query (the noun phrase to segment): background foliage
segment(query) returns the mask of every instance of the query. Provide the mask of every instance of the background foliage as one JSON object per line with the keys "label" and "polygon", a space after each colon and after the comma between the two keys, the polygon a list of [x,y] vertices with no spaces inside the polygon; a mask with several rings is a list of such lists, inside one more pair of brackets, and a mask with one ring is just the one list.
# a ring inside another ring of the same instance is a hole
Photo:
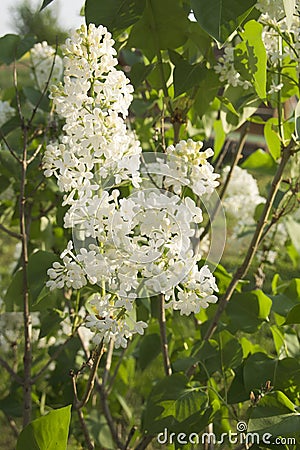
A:
{"label": "background foliage", "polygon": [[[120,66],[126,73],[135,89],[128,125],[135,130],[145,151],[163,151],[166,145],[191,137],[215,148],[213,162],[218,172],[226,165],[247,169],[258,181],[260,191],[268,201],[256,206],[253,221],[235,236],[235,217],[228,216],[228,246],[214,273],[219,287],[219,302],[193,317],[181,317],[178,312],[167,313],[166,330],[172,367],[172,375],[165,375],[160,343],[157,297],[138,301],[138,317],[150,323],[146,334],[133,340],[127,350],[107,348],[100,362],[93,391],[87,403],[77,409],[72,382],[75,377],[80,397],[88,388],[94,352],[84,333],[82,311],[89,294],[88,288],[79,293],[71,290],[49,292],[45,287],[48,269],[58,258],[70,237],[63,225],[62,195],[53,180],[44,178],[41,163],[44,146],[60,133],[62,124],[53,111],[47,85],[42,92],[27,75],[22,81],[21,73],[32,71],[29,52],[37,40],[35,36],[6,35],[0,38],[0,62],[10,80],[0,94],[15,110],[15,114],[1,126],[0,179],[1,193],[1,344],[0,349],[2,372],[0,391],[0,408],[3,420],[10,424],[18,449],[65,449],[70,423],[68,448],[123,449],[161,448],[155,436],[164,431],[202,434],[213,430],[217,437],[230,430],[236,432],[238,422],[245,421],[250,432],[269,433],[274,437],[295,437],[295,443],[282,440],[281,445],[255,444],[252,449],[298,449],[300,444],[300,368],[299,355],[300,293],[299,260],[300,225],[294,215],[299,203],[299,102],[299,50],[288,28],[280,32],[280,24],[266,24],[276,31],[281,47],[294,47],[294,55],[272,63],[264,43],[261,13],[255,0],[212,0],[208,3],[202,0],[85,0],[85,22],[106,25],[116,41]],[[250,86],[232,85],[220,77],[215,68],[229,41],[234,43],[234,68]],[[299,15],[294,1],[283,1],[287,25]],[[283,223],[286,232],[283,246],[274,232]],[[176,442],[162,448],[201,448]],[[276,247],[277,255],[272,263],[268,259],[268,252]],[[225,178],[220,188],[220,197],[225,198]],[[33,335],[28,337],[28,320],[32,320]],[[190,21],[188,17],[192,9],[197,21]],[[227,443],[227,448],[240,448],[237,443]],[[283,88],[271,91],[282,82]],[[44,0],[43,8],[53,2]],[[230,186],[233,174],[227,177]]]}

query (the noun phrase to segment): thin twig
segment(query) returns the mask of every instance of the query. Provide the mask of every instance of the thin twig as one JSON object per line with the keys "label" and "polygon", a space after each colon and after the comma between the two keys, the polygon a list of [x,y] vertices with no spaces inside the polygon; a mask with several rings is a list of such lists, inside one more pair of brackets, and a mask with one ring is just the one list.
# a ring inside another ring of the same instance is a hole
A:
{"label": "thin twig", "polygon": [[105,386],[106,386],[108,380],[110,368],[111,368],[112,359],[114,347],[114,341],[112,338],[109,343],[109,347],[106,356],[106,361],[104,371],[102,378],[102,385]]}
{"label": "thin twig", "polygon": [[127,450],[132,439],[137,428],[136,426],[133,426],[130,431],[126,441],[125,444],[124,449],[122,450]]}
{"label": "thin twig", "polygon": [[216,163],[215,170],[216,173],[218,173],[218,172],[221,167],[228,150],[230,145],[233,142],[229,139],[227,139]]}
{"label": "thin twig", "polygon": [[23,128],[25,124],[25,122],[21,107],[20,96],[19,97],[18,84],[17,76],[16,63],[16,57],[14,61],[13,72],[13,79],[14,87],[16,95],[16,101],[18,114],[21,122],[21,127]]}
{"label": "thin twig", "polygon": [[12,237],[13,237],[19,240],[21,239],[21,237],[20,233],[18,233],[14,232],[7,228],[2,224],[0,222],[0,229]]}
{"label": "thin twig", "polygon": [[164,368],[166,376],[170,376],[172,374],[172,370],[169,356],[168,345],[166,329],[165,305],[165,298],[164,294],[160,294],[159,297],[159,321],[160,331],[161,345],[164,367]]}
{"label": "thin twig", "polygon": [[144,436],[135,448],[135,450],[144,450],[150,443],[153,439],[155,437],[151,435],[147,435],[145,436]]}
{"label": "thin twig", "polygon": [[93,389],[95,382],[98,367],[102,356],[104,352],[103,340],[94,353],[93,358],[93,364],[87,384],[86,390],[81,400],[78,399],[77,387],[76,382],[78,374],[79,376],[80,370],[76,375],[73,371],[71,372],[73,389],[74,393],[74,408],[77,412],[81,427],[84,435],[88,450],[94,450],[94,445],[88,431],[82,410],[82,409],[87,403],[89,399]]}
{"label": "thin twig", "polygon": [[23,384],[23,380],[11,367],[5,360],[0,357],[0,364],[9,374],[17,383],[22,384]]}
{"label": "thin twig", "polygon": [[102,378],[102,383],[96,377],[96,388],[100,395],[102,409],[110,431],[112,438],[116,444],[119,450],[124,448],[121,442],[116,428],[114,422],[109,406],[108,401],[108,390],[106,389],[106,385],[108,380],[110,368],[111,368],[112,358],[114,347],[114,342],[115,341],[111,340],[109,346],[107,354],[105,366],[104,371]]}
{"label": "thin twig", "polygon": [[97,370],[102,356],[104,352],[104,347],[103,343],[101,343],[96,350],[93,356],[93,364],[88,381],[87,385],[86,390],[81,400],[77,402],[75,406],[77,408],[75,409],[80,409],[84,407],[87,403],[88,402],[94,386],[97,373]]}
{"label": "thin twig", "polygon": [[[121,355],[119,356],[118,361],[115,368],[113,373],[111,377],[110,378],[107,389],[108,396],[109,395],[113,387],[113,384],[117,376],[118,372],[123,360],[125,354],[128,347],[127,345],[127,348],[123,348],[122,351]],[[128,344],[129,346],[130,344],[130,340]]]}
{"label": "thin twig", "polygon": [[19,434],[19,431],[16,424],[14,419],[10,416],[6,414],[5,415],[6,417],[10,427],[12,430],[16,438],[18,438]]}
{"label": "thin twig", "polygon": [[81,408],[77,408],[76,406],[79,402],[78,398],[76,380],[76,376],[73,372],[72,375],[72,383],[74,394],[74,405],[75,409],[76,409],[80,424],[81,427],[84,435],[85,441],[87,445],[88,450],[94,450],[94,445],[88,431],[87,427],[82,410]]}
{"label": "thin twig", "polygon": [[124,450],[124,448],[121,442],[111,413],[107,399],[108,396],[103,384],[96,380],[96,387],[100,395],[102,409],[111,434],[113,440],[116,444],[118,449],[120,449]]}
{"label": "thin twig", "polygon": [[55,54],[54,54],[52,63],[48,78],[44,88],[37,103],[34,108],[31,116],[28,122],[29,127],[30,126],[40,105],[48,89],[52,74],[54,69],[56,57],[57,55],[58,45],[57,41],[56,43]]}
{"label": "thin twig", "polygon": [[3,132],[0,126],[0,136],[1,138],[4,142],[9,151],[14,158],[19,163],[21,163],[21,160],[10,145]]}
{"label": "thin twig", "polygon": [[22,257],[21,255],[23,274],[23,309],[24,331],[24,354],[23,358],[24,366],[24,377],[23,388],[24,396],[23,400],[24,404],[23,415],[23,426],[26,426],[30,422],[32,405],[31,390],[32,386],[31,381],[32,356],[31,329],[32,324],[29,303],[28,268],[28,237],[27,232],[26,199],[26,194],[25,190],[27,173],[27,129],[24,125],[23,130],[23,148],[21,172],[20,195],[20,230],[22,245]]}
{"label": "thin twig", "polygon": [[218,322],[229,301],[230,300],[239,281],[244,278],[248,271],[259,244],[262,235],[275,199],[276,194],[280,186],[284,169],[292,153],[293,141],[289,146],[283,149],[281,160],[276,173],[274,177],[268,197],[266,201],[264,209],[258,222],[255,231],[244,260],[241,266],[237,269],[223,297],[219,302],[219,305],[215,315],[208,329],[204,338],[206,340],[210,339],[217,327]]}
{"label": "thin twig", "polygon": [[82,410],[81,409],[77,409],[78,418],[79,418],[80,425],[84,434],[85,441],[87,445],[87,449],[90,450],[94,450],[94,444],[92,440],[88,431],[87,427]]}
{"label": "thin twig", "polygon": [[39,153],[41,149],[43,144],[41,144],[43,143],[39,144],[37,148],[30,158],[28,160],[28,165],[31,164]]}

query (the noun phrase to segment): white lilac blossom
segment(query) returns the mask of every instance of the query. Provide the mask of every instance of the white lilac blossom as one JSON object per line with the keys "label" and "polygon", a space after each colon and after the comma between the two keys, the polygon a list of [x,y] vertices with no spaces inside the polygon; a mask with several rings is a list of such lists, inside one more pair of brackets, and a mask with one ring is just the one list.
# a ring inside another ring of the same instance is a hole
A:
{"label": "white lilac blossom", "polygon": [[[211,193],[218,184],[217,175],[207,160],[213,153],[212,148],[201,152],[202,142],[184,141],[167,148],[165,158],[156,164],[157,174],[153,176],[161,186],[145,183],[145,173],[141,168],[141,146],[133,132],[127,129],[125,121],[132,98],[132,88],[124,74],[115,68],[117,62],[110,33],[102,26],[89,25],[76,31],[63,48],[65,72],[63,82],[52,88],[51,94],[57,112],[65,121],[62,139],[47,146],[44,161],[45,176],[56,176],[60,191],[65,193],[63,205],[69,206],[64,218],[64,228],[72,228],[74,245],[71,241],[61,255],[61,261],[54,263],[52,268],[48,270],[49,279],[46,284],[51,290],[64,287],[78,289],[91,284],[99,292],[92,295],[86,326],[95,333],[95,343],[114,341],[115,347],[126,347],[128,339],[137,334],[143,334],[147,324],[135,318],[135,301],[142,290],[150,295],[164,293],[166,298],[166,305],[187,315],[206,307],[218,299],[213,293],[218,290],[213,276],[207,267],[197,267],[202,254],[194,250],[193,243],[202,219],[202,212],[193,199],[180,197],[184,186],[189,186],[197,197]],[[131,195],[123,198],[117,186],[126,183],[131,186]]]}
{"label": "white lilac blossom", "polygon": [[11,107],[9,103],[6,101],[1,101],[0,99],[0,126],[2,126],[4,124],[15,115],[15,109]]}
{"label": "white lilac blossom", "polygon": [[[233,171],[231,179],[227,189],[225,197],[222,204],[227,214],[237,222],[234,231],[234,236],[238,235],[245,227],[254,223],[253,215],[257,206],[262,203],[265,203],[266,199],[260,195],[257,183],[254,177],[245,170],[236,165]],[[227,166],[223,170],[222,177],[225,179],[231,167]]]}
{"label": "white lilac blossom", "polygon": [[43,91],[47,85],[51,86],[54,83],[60,80],[62,75],[63,69],[63,64],[62,60],[60,56],[56,54],[55,50],[45,41],[41,43],[36,43],[30,52],[32,64],[33,75],[36,82],[40,90]]}
{"label": "white lilac blossom", "polygon": [[203,144],[201,141],[194,142],[191,138],[186,141],[181,141],[175,146],[172,145],[166,148],[167,160],[167,169],[164,184],[166,188],[172,187],[176,194],[181,194],[182,186],[188,185],[196,195],[201,196],[205,194],[211,194],[219,184],[216,178],[219,178],[219,174],[214,173],[214,167],[206,160],[215,154],[211,148],[201,151]]}
{"label": "white lilac blossom", "polygon": [[113,47],[114,42],[105,27],[90,25],[88,29],[84,26],[75,32],[63,47],[64,63],[64,82],[52,89],[52,98],[58,114],[65,119],[64,136],[61,142],[53,143],[47,146],[44,162],[46,176],[55,175],[58,179],[59,188],[63,191],[72,193],[66,201],[66,205],[75,194],[81,198],[89,198],[100,183],[119,183],[130,179],[136,187],[139,183],[139,155],[141,151],[140,145],[133,132],[128,131],[124,120],[128,113],[128,108],[132,100],[132,94],[133,89],[123,72],[115,68],[118,60],[113,56],[117,53]]}

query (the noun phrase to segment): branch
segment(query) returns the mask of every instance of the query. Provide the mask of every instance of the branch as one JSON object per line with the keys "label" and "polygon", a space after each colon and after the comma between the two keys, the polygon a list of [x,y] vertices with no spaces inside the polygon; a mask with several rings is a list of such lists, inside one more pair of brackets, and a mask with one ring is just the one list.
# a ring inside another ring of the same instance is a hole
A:
{"label": "branch", "polygon": [[75,407],[77,409],[81,409],[86,405],[89,400],[91,394],[94,387],[98,367],[102,356],[105,350],[104,348],[103,341],[98,347],[95,352],[92,359],[93,359],[93,364],[88,381],[87,385],[86,390],[81,400],[76,402]]}
{"label": "branch", "polygon": [[0,223],[0,229],[12,237],[13,237],[19,240],[21,239],[21,234],[19,233],[14,232],[5,227],[4,225]]}
{"label": "branch", "polygon": [[71,373],[72,378],[72,382],[74,394],[74,405],[75,409],[76,409],[80,424],[81,427],[84,435],[85,441],[87,445],[88,450],[94,450],[94,445],[88,431],[87,427],[82,410],[81,408],[77,408],[76,406],[78,403],[78,399],[76,381],[76,375],[73,373]]}
{"label": "branch", "polygon": [[113,353],[114,347],[114,341],[112,338],[109,343],[109,346],[108,351],[106,357],[106,362],[103,375],[102,378],[102,385],[104,386],[107,384],[109,373],[111,366]]}
{"label": "branch", "polygon": [[28,160],[28,165],[31,164],[39,153],[41,149],[43,144],[39,144],[37,148],[30,158]]}
{"label": "branch", "polygon": [[170,376],[172,374],[172,370],[169,356],[168,345],[166,329],[165,305],[165,298],[164,294],[160,294],[159,297],[159,324],[160,328],[161,346],[163,358],[164,366],[164,368],[166,376]]}
{"label": "branch", "polygon": [[23,271],[23,284],[22,288],[23,296],[23,311],[24,333],[24,351],[23,362],[24,366],[23,399],[23,426],[25,426],[31,421],[32,400],[31,395],[32,386],[31,381],[32,355],[31,330],[32,324],[29,303],[28,268],[28,240],[26,214],[26,189],[27,167],[27,128],[23,125],[23,147],[21,173],[19,209],[20,223],[20,232],[22,244],[22,248],[21,263]]}
{"label": "branch", "polygon": [[9,425],[13,432],[15,437],[18,438],[19,436],[19,431],[14,419],[9,415],[5,414],[7,420],[9,424]]}
{"label": "branch", "polygon": [[0,357],[0,364],[9,374],[16,382],[22,385],[23,383],[23,382],[22,378],[18,376],[18,375],[10,366],[5,360]]}
{"label": "branch", "polygon": [[16,95],[16,99],[17,107],[18,114],[21,122],[21,127],[23,130],[25,123],[25,121],[22,112],[20,98],[18,88],[17,74],[16,65],[16,59],[14,60],[13,75],[13,79],[14,87]]}
{"label": "branch", "polygon": [[131,439],[132,439],[137,428],[136,426],[133,426],[130,431],[123,450],[127,450],[129,446]]}
{"label": "branch", "polygon": [[244,278],[248,271],[254,256],[258,248],[266,224],[275,199],[276,194],[279,189],[285,167],[292,153],[293,142],[291,141],[290,145],[283,149],[281,160],[276,173],[274,177],[268,197],[266,201],[264,209],[258,223],[244,260],[241,266],[237,269],[224,295],[220,301],[215,315],[208,329],[204,338],[206,340],[210,339],[216,330],[218,322],[229,301],[230,300],[239,281]]}
{"label": "branch", "polygon": [[124,447],[120,440],[109,406],[108,401],[108,391],[105,387],[107,383],[108,379],[109,372],[111,367],[113,351],[114,349],[114,342],[115,341],[111,340],[109,346],[103,375],[101,383],[97,378],[96,381],[96,387],[100,395],[101,403],[104,415],[111,433],[112,438],[119,449],[124,449]]}
{"label": "branch", "polygon": [[1,126],[0,128],[0,134],[1,138],[4,142],[12,156],[16,159],[18,163],[21,163],[21,160],[12,148],[6,138],[4,134],[3,133]]}
{"label": "branch", "polygon": [[100,395],[102,410],[103,408],[103,413],[107,422],[113,440],[116,444],[118,449],[122,449],[124,448],[122,444],[118,435],[117,430],[115,426],[114,420],[111,414],[107,399],[108,396],[103,384],[96,380],[96,387]]}
{"label": "branch", "polygon": [[144,450],[153,439],[155,437],[151,435],[147,435],[143,437],[139,443],[135,448],[135,450]]}
{"label": "branch", "polygon": [[48,89],[52,74],[54,69],[56,57],[57,55],[58,43],[56,42],[55,54],[54,54],[52,63],[48,78],[44,88],[36,105],[33,110],[32,114],[28,122],[28,125],[32,125],[31,124],[40,105]]}

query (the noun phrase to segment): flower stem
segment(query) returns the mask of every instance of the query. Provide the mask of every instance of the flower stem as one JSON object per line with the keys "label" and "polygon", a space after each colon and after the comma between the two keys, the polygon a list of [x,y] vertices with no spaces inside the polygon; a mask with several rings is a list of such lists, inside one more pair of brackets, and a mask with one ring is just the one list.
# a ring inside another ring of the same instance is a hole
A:
{"label": "flower stem", "polygon": [[165,298],[164,294],[160,294],[159,297],[159,324],[160,328],[161,346],[164,365],[164,368],[166,376],[170,376],[172,374],[172,370],[169,356],[168,345],[166,329],[165,305]]}

